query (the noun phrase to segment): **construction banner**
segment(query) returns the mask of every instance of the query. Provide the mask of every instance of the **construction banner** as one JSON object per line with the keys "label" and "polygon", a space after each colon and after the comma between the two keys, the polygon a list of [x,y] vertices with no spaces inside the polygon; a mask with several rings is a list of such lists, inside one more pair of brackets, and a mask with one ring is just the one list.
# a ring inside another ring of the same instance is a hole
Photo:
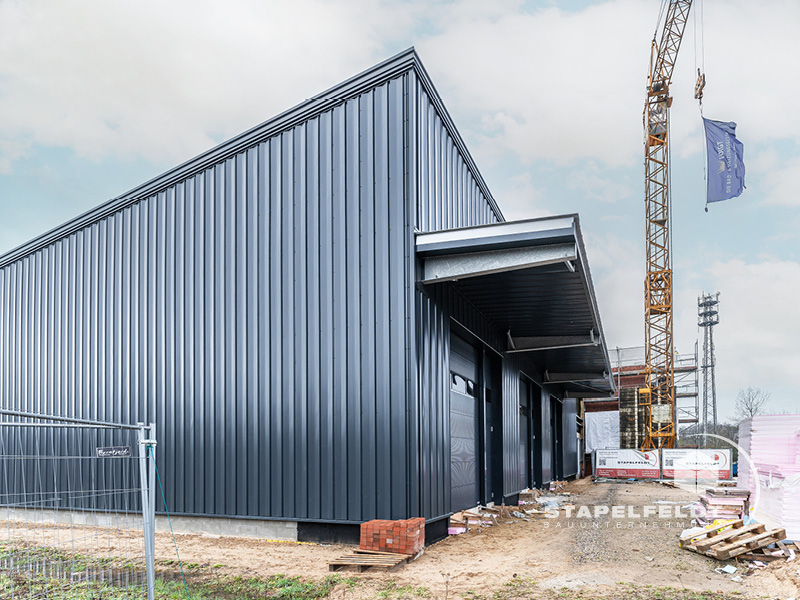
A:
{"label": "construction banner", "polygon": [[717,202],[739,196],[744,188],[745,168],[743,161],[743,145],[735,136],[736,123],[716,121],[703,118],[705,131],[708,157],[707,202]]}
{"label": "construction banner", "polygon": [[658,450],[643,451],[630,449],[597,449],[595,453],[595,475],[599,477],[649,479],[659,479],[660,475]]}
{"label": "construction banner", "polygon": [[662,470],[664,479],[694,480],[726,480],[731,478],[731,449],[662,449]]}

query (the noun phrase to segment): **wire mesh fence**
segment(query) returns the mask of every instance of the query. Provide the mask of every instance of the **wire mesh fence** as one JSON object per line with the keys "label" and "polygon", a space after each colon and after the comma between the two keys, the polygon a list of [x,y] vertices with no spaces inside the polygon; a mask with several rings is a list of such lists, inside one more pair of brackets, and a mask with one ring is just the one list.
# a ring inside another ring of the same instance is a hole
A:
{"label": "wire mesh fence", "polygon": [[151,477],[154,443],[148,436],[150,426],[105,424],[75,419],[60,419],[0,410],[0,598],[97,599],[120,600],[153,598],[153,503]]}

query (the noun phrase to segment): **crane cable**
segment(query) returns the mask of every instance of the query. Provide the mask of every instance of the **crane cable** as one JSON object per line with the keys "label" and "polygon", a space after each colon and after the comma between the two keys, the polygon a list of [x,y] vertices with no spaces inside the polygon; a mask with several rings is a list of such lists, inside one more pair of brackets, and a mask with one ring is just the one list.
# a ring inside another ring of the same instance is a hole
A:
{"label": "crane cable", "polygon": [[[705,85],[704,44],[704,15],[703,0],[698,0],[699,10],[695,10],[694,15],[694,65],[697,72],[697,79],[695,87],[695,97],[698,101],[701,120],[704,116],[703,109],[703,89]],[[703,147],[703,166],[704,180],[707,186],[708,179],[707,166],[708,161],[706,144],[704,142]],[[698,36],[700,39],[700,60],[698,66]],[[705,209],[706,214],[708,211],[708,200],[706,196]],[[698,11],[700,14],[700,22],[698,28]]]}
{"label": "crane cable", "polygon": [[[704,17],[703,0],[698,0],[699,10],[694,10],[694,64],[697,75],[697,79],[695,87],[695,99],[698,100],[701,117],[703,114],[703,90],[705,83],[704,46]],[[699,45],[700,47],[700,60],[698,65],[698,36],[700,39]],[[698,28],[698,11],[700,14],[700,22]]]}
{"label": "crane cable", "polygon": [[656,25],[653,36],[653,42],[655,42],[657,38],[658,33],[661,28],[662,18],[663,18],[668,4],[668,0],[662,0]]}

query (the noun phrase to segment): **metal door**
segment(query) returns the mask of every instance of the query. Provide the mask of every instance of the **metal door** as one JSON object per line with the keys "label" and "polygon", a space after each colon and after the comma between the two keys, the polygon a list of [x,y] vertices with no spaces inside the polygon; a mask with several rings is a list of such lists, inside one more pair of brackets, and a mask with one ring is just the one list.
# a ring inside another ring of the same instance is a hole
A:
{"label": "metal door", "polygon": [[[451,510],[456,511],[476,506],[479,499],[477,459],[477,438],[478,430],[477,407],[477,398],[451,388],[450,397],[451,450]],[[457,374],[454,378],[461,378]]]}
{"label": "metal door", "polygon": [[530,388],[527,381],[523,379],[520,382],[519,410],[520,442],[519,454],[520,462],[520,479],[518,487],[522,489],[528,488],[531,484],[531,444],[530,409]]}
{"label": "metal door", "polygon": [[479,502],[478,437],[479,433],[478,402],[478,373],[479,355],[477,350],[463,338],[452,334],[451,341],[450,365],[451,369],[450,411],[451,471],[451,511],[456,511],[476,506]]}

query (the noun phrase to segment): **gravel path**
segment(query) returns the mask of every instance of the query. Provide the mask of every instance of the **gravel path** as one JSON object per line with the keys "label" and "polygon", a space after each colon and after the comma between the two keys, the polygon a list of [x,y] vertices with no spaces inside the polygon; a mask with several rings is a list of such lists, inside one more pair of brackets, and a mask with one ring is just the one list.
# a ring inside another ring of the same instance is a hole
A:
{"label": "gravel path", "polygon": [[[607,542],[607,528],[610,523],[610,515],[604,515],[590,522],[581,522],[574,527],[574,540],[573,561],[577,563],[594,562],[606,562],[619,560],[618,553],[610,551]],[[578,498],[581,504],[590,504],[612,506],[615,502],[617,491],[616,486],[608,486],[604,488],[591,488],[591,492],[600,490],[601,494],[588,494]]]}

